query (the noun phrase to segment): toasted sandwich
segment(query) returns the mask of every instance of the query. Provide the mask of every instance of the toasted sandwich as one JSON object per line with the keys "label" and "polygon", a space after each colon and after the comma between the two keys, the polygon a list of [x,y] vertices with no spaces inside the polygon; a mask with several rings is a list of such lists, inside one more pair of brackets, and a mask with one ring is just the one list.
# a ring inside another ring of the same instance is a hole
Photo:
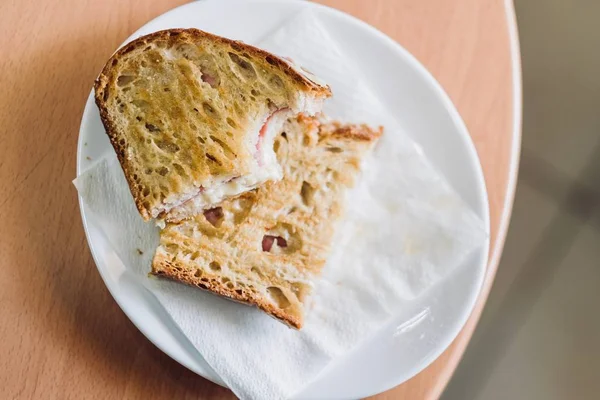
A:
{"label": "toasted sandwich", "polygon": [[303,326],[306,301],[328,257],[336,222],[342,216],[345,192],[352,185],[359,171],[362,158],[382,134],[381,128],[376,130],[363,125],[344,125],[333,122],[321,122],[316,118],[301,115],[288,121],[275,139],[274,146],[278,160],[283,170],[283,180],[269,182],[255,190],[226,201],[196,217],[177,223],[169,223],[160,233],[160,243],[153,260],[152,270],[153,274],[198,287],[228,298],[255,306],[292,327],[299,329]]}
{"label": "toasted sandwich", "polygon": [[145,220],[156,218],[169,221],[178,221],[192,216],[228,198],[255,188],[267,181],[281,179],[281,171],[273,151],[274,137],[288,117],[301,113],[314,114],[320,110],[324,99],[331,95],[330,88],[309,72],[297,67],[287,60],[246,44],[217,36],[195,29],[171,29],[140,37],[124,46],[111,57],[95,82],[95,98],[103,124],[122,166],[138,210]]}

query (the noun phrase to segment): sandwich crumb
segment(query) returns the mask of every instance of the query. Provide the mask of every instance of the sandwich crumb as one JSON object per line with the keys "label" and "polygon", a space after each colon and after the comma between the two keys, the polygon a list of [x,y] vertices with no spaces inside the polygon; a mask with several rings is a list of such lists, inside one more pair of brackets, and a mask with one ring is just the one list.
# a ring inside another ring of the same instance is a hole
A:
{"label": "sandwich crumb", "polygon": [[138,248],[137,247],[137,251],[139,255],[143,255],[143,251]]}
{"label": "sandwich crumb", "polygon": [[86,159],[91,161],[92,160],[91,157],[87,156],[86,155]]}

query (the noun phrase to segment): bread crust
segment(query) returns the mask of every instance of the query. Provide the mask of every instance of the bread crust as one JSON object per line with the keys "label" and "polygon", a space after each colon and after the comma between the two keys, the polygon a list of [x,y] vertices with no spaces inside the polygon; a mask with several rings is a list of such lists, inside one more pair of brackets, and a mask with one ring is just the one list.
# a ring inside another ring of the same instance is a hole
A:
{"label": "bread crust", "polygon": [[144,46],[152,42],[183,34],[187,34],[194,38],[205,38],[228,45],[239,51],[245,51],[253,55],[266,58],[269,63],[276,66],[289,75],[299,84],[314,92],[318,93],[321,97],[327,97],[331,96],[331,90],[329,86],[324,87],[317,84],[305,76],[301,74],[282,58],[254,46],[245,43],[241,41],[234,40],[219,36],[194,28],[179,28],[173,29],[162,30],[142,36],[130,42],[115,52],[105,65],[101,73],[95,82],[95,90],[101,94],[107,83],[114,62],[119,60],[124,55],[134,50]]}
{"label": "bread crust", "polygon": [[241,51],[262,59],[280,70],[294,82],[298,90],[309,93],[316,97],[324,98],[332,95],[329,87],[322,87],[297,71],[284,60],[263,50],[239,41],[229,39],[196,29],[190,29],[172,29],[155,32],[138,38],[119,49],[107,62],[94,84],[95,102],[98,107],[101,119],[111,143],[115,150],[124,172],[136,205],[144,220],[150,220],[153,216],[147,206],[144,206],[145,199],[142,193],[143,189],[136,182],[134,178],[136,174],[127,159],[126,149],[128,145],[119,144],[120,134],[107,105],[109,87],[114,80],[114,75],[117,71],[117,67],[127,54],[155,42],[163,40],[176,40],[172,38],[180,38],[186,40],[209,40],[215,43],[229,46],[237,51]]}
{"label": "bread crust", "polygon": [[231,289],[226,286],[219,280],[213,277],[208,278],[204,281],[196,278],[185,271],[179,271],[176,264],[172,263],[166,255],[162,254],[157,254],[154,259],[153,264],[153,270],[152,274],[161,277],[202,289],[245,305],[255,306],[292,328],[299,329],[302,327],[302,319],[295,315],[280,309],[268,302],[262,297],[254,295],[248,291],[240,291],[235,289]]}

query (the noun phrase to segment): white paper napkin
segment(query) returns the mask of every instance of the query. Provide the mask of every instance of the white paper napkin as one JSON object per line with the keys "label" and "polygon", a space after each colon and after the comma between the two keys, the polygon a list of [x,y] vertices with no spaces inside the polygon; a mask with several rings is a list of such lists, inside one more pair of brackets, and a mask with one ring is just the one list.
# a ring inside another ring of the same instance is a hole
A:
{"label": "white paper napkin", "polygon": [[301,331],[292,330],[254,309],[179,284],[147,277],[158,236],[157,228],[142,221],[138,214],[115,156],[111,154],[81,175],[75,182],[80,194],[96,217],[118,256],[153,293],[208,363],[241,399],[279,399],[291,397],[317,376],[331,360],[347,352],[376,330],[404,304],[417,296],[447,274],[477,247],[484,243],[486,236],[484,225],[427,161],[420,150],[399,127],[395,120],[383,112],[385,108],[352,67],[352,62],[343,53],[314,13],[307,11],[287,22],[258,45],[280,55],[289,56],[329,83],[335,96],[324,108],[331,118],[386,126],[385,133],[375,151],[375,155],[366,163],[358,185],[350,193],[346,219],[341,224],[335,247],[316,290],[305,326]]}

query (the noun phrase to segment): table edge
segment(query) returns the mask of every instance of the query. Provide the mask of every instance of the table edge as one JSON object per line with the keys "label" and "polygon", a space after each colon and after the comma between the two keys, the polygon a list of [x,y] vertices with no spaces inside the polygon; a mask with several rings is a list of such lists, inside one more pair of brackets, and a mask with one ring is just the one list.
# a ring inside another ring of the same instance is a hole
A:
{"label": "table edge", "polygon": [[506,194],[503,206],[496,238],[492,250],[488,264],[488,268],[480,294],[472,313],[455,342],[456,348],[443,369],[441,375],[430,394],[430,398],[437,399],[441,396],[463,356],[480,319],[491,290],[502,254],[511,218],[517,183],[521,150],[523,101],[522,92],[522,77],[520,44],[515,9],[513,0],[504,0],[504,11],[507,22],[511,60],[512,96],[513,103],[512,108],[513,119],[512,124],[512,141],[509,173],[506,186]]}

